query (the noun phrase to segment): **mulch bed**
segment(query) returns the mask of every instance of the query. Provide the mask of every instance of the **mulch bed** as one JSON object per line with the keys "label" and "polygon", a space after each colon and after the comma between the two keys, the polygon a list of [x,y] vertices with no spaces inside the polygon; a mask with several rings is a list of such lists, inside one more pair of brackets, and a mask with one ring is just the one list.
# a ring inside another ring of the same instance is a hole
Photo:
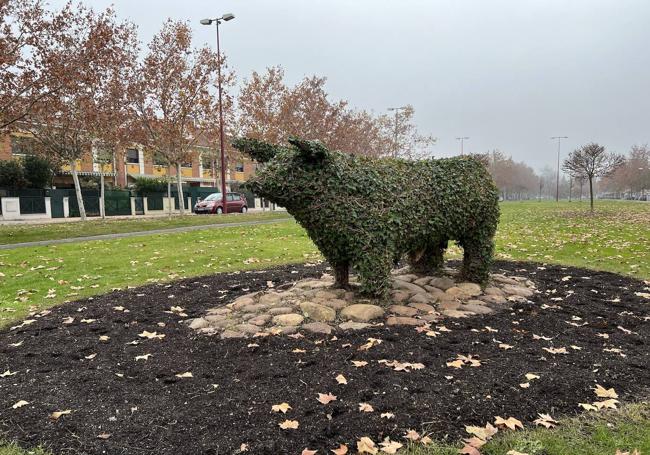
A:
{"label": "mulch bed", "polygon": [[[484,425],[498,416],[515,417],[529,425],[542,412],[556,417],[582,412],[577,404],[597,401],[593,389],[596,383],[616,389],[622,402],[640,400],[650,389],[650,300],[634,293],[650,293],[644,283],[617,275],[557,266],[498,262],[494,270],[531,277],[541,292],[528,303],[517,303],[511,311],[468,319],[442,321],[449,330],[431,338],[411,327],[371,329],[328,336],[284,337],[276,336],[243,340],[223,340],[194,334],[177,314],[167,312],[171,306],[182,306],[189,317],[197,317],[221,302],[226,303],[240,295],[265,288],[268,280],[277,285],[322,273],[325,266],[294,265],[270,270],[217,275],[116,292],[59,306],[30,325],[0,332],[0,374],[7,369],[18,374],[0,378],[0,435],[28,446],[43,444],[55,453],[116,454],[233,454],[245,443],[253,454],[298,454],[306,447],[325,453],[343,443],[352,447],[361,436],[368,436],[377,442],[388,436],[401,442],[407,428],[429,433],[434,437],[455,440],[465,435],[464,425]],[[383,359],[425,364],[424,370],[396,371],[376,361]],[[483,365],[458,369],[446,366],[460,354],[478,356]],[[287,402],[293,407],[286,415],[271,412],[271,405]],[[339,398],[325,406],[317,401],[317,394],[331,392]],[[287,419],[300,421],[298,430],[281,430],[277,424]],[[365,351],[357,350],[371,336],[384,342]],[[541,376],[525,389],[519,386],[529,371]],[[164,339],[145,339],[137,336],[144,331],[166,334]],[[55,421],[49,418],[50,413],[69,409],[73,412]],[[370,403],[375,411],[364,414],[357,409],[360,402]],[[569,354],[550,354],[543,347],[566,348]],[[351,360],[366,360],[369,365],[355,369]],[[334,377],[342,373],[349,384],[339,386]],[[27,406],[11,409],[18,400],[29,401]],[[392,420],[379,417],[388,411],[396,415]],[[191,372],[193,378],[179,378],[175,374]],[[153,354],[148,360],[134,360],[144,354]],[[126,307],[130,312],[115,311],[114,306]],[[68,316],[76,319],[70,324],[61,323]],[[105,342],[98,341],[103,334],[111,338]],[[512,349],[499,348],[500,343],[511,345]],[[553,340],[534,339],[533,334]]]}

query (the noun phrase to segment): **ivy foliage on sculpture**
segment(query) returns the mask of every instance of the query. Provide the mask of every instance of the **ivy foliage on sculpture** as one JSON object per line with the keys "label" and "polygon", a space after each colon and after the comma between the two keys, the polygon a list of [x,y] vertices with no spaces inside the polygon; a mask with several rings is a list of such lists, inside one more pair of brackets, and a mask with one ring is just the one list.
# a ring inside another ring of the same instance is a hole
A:
{"label": "ivy foliage on sculpture", "polygon": [[381,159],[356,156],[329,150],[319,142],[291,137],[288,146],[279,146],[248,138],[236,139],[232,145],[262,164],[245,186],[256,194],[285,208],[305,230],[334,269],[337,287],[349,287],[348,277],[351,268],[357,273],[362,294],[384,297],[390,287],[390,273],[393,266],[405,256],[415,272],[433,273],[443,265],[443,254],[450,240],[455,240],[465,250],[461,272],[463,279],[479,283],[486,283],[494,249],[494,237],[499,216],[498,191],[486,168],[476,159],[469,157],[408,161],[400,159]]}

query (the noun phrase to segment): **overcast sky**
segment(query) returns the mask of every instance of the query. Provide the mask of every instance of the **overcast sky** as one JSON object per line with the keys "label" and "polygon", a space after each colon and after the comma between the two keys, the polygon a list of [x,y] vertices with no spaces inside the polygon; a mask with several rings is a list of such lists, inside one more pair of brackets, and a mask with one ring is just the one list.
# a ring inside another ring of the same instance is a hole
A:
{"label": "overcast sky", "polygon": [[[411,104],[416,108],[416,121],[420,129],[439,138],[434,155],[447,157],[460,151],[456,136],[470,136],[464,150],[481,153],[496,148],[538,169],[555,163],[556,144],[549,137],[559,135],[570,136],[563,144],[563,154],[588,141],[596,141],[617,152],[627,152],[632,144],[650,142],[650,0],[219,0],[85,0],[97,9],[113,4],[119,16],[137,23],[142,41],[148,41],[166,18],[189,20],[195,27],[197,43],[214,42],[214,28],[199,25],[200,18],[233,12],[237,19],[222,25],[222,47],[240,78],[273,65],[283,65],[290,83],[312,74],[327,76],[330,96],[348,100],[353,106],[383,113],[387,107]],[[50,0],[51,5],[60,6],[63,0]]]}

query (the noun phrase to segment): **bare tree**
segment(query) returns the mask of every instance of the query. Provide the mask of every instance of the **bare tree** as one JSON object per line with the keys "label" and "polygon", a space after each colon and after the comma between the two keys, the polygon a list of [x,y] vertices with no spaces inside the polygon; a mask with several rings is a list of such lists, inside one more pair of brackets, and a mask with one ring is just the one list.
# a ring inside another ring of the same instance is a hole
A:
{"label": "bare tree", "polygon": [[[180,214],[184,214],[184,207],[182,183],[182,164],[191,159],[191,153],[200,137],[207,131],[214,128],[215,113],[218,105],[211,91],[216,81],[217,55],[211,51],[209,47],[193,48],[191,28],[185,23],[168,20],[163,26],[160,32],[153,38],[148,47],[148,52],[137,72],[139,76],[131,91],[131,96],[135,113],[145,134],[145,145],[176,168]],[[234,73],[221,70],[224,78],[231,82],[234,78]],[[226,65],[222,57],[222,69]]]}
{"label": "bare tree", "polygon": [[134,40],[134,27],[128,23],[118,23],[114,11],[110,8],[98,14],[84,6],[67,3],[62,10],[51,16],[47,46],[39,51],[44,53],[42,72],[57,88],[49,94],[47,101],[33,106],[24,124],[34,137],[40,149],[54,161],[68,164],[73,178],[81,219],[85,221],[86,215],[78,175],[77,162],[92,151],[100,111],[96,108],[102,103],[98,96],[102,93],[107,82],[107,77],[124,64],[123,60]]}
{"label": "bare tree", "polygon": [[573,151],[564,161],[562,166],[563,170],[575,178],[584,178],[588,180],[590,192],[590,208],[593,213],[594,207],[594,199],[593,184],[594,178],[605,177],[610,175],[625,163],[625,159],[622,155],[606,152],[605,147],[595,143],[589,143]]}
{"label": "bare tree", "polygon": [[382,129],[382,134],[384,143],[389,146],[389,150],[384,152],[384,156],[390,156],[394,158],[420,159],[432,156],[431,147],[438,141],[433,135],[420,133],[414,122],[415,110],[412,105],[407,105],[402,109],[396,110],[394,115],[385,114],[378,117],[378,121]]}

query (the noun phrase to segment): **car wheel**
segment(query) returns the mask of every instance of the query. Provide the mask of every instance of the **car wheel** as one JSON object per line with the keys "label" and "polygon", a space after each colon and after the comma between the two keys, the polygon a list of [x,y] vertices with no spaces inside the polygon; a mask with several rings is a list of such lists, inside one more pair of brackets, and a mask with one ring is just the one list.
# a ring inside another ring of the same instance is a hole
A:
{"label": "car wheel", "polygon": [[222,207],[217,207],[216,213],[218,214],[222,214],[223,212],[223,211]]}
{"label": "car wheel", "polygon": [[247,207],[245,206],[244,205],[241,209],[241,213],[246,213],[247,211]]}

